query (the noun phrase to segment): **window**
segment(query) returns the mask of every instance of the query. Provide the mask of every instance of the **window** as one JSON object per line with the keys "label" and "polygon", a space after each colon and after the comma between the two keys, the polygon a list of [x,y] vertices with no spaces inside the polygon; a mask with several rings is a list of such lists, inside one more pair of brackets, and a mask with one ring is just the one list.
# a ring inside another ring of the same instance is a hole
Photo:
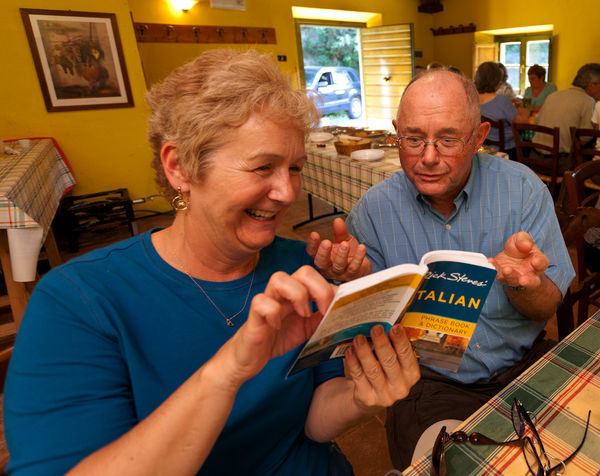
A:
{"label": "window", "polygon": [[508,81],[517,94],[524,94],[525,88],[529,86],[527,74],[528,68],[534,64],[538,64],[546,69],[547,73],[546,81],[550,74],[549,64],[550,65],[551,50],[550,33],[540,35],[531,35],[515,37],[502,35],[495,38],[500,46],[500,57],[499,61],[506,66],[509,78]]}

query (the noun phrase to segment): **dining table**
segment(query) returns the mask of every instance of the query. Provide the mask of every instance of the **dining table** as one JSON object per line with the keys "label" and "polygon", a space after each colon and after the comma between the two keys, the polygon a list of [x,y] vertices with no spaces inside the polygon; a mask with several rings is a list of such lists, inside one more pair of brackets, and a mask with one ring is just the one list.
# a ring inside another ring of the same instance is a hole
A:
{"label": "dining table", "polygon": [[[14,323],[0,325],[0,337],[15,332],[19,325],[27,303],[29,292],[26,284],[35,281],[38,258],[41,249],[44,245],[51,264],[58,264],[60,256],[51,228],[51,224],[63,194],[72,189],[76,184],[68,162],[54,138],[45,137],[5,141],[0,158],[0,258],[10,306]],[[2,297],[0,303],[5,304],[6,296]]]}
{"label": "dining table", "polygon": [[[600,475],[600,311],[598,311],[570,334],[454,430],[461,430],[467,433],[478,432],[497,441],[509,441],[517,438],[512,422],[511,409],[514,398],[518,399],[530,414],[546,451],[558,460],[549,460],[555,465],[575,451],[584,437],[588,411],[592,410],[588,430],[580,450],[564,467],[563,475]],[[522,475],[530,474],[521,448],[495,445],[476,446],[469,443],[446,443],[445,454],[447,467],[446,476],[497,475]],[[402,471],[404,476],[422,476],[431,474],[431,451]],[[525,436],[533,437],[531,430],[527,429]]]}
{"label": "dining table", "polygon": [[[331,141],[324,143],[306,143],[306,152],[307,160],[302,171],[303,189],[309,194],[309,198],[314,196],[322,200],[344,213],[349,213],[352,208],[358,200],[370,187],[387,178],[393,173],[401,169],[397,149],[393,147],[386,147],[379,149],[383,154],[381,158],[374,160],[359,160],[343,154],[338,154],[333,143]],[[313,217],[312,208],[312,201],[309,201],[309,212],[312,220],[321,217]]]}

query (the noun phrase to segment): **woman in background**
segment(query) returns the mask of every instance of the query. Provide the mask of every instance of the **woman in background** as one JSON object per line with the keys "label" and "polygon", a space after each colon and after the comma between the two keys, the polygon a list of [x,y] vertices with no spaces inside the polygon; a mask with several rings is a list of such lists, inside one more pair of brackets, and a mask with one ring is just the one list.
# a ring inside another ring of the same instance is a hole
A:
{"label": "woman in background", "polygon": [[157,182],[177,212],[171,227],[151,231],[72,260],[48,273],[36,286],[19,331],[5,387],[4,420],[10,459],[8,470],[13,475],[83,474],[174,475],[308,475],[353,474],[348,462],[328,443],[356,422],[405,396],[419,377],[418,365],[402,327],[395,326],[388,337],[379,325],[371,330],[374,352],[364,337],[358,337],[344,359],[346,378],[340,360],[284,378],[306,339],[312,334],[333,297],[334,289],[313,267],[304,243],[275,237],[276,226],[301,191],[301,171],[306,160],[304,144],[307,127],[319,121],[315,107],[302,91],[294,91],[274,60],[253,51],[211,50],[176,70],[146,95],[150,106],[149,136]]}
{"label": "woman in background", "polygon": [[531,98],[532,108],[534,112],[538,112],[543,104],[547,96],[558,90],[554,84],[545,82],[546,71],[545,68],[537,64],[535,64],[529,68],[527,73],[530,86],[526,88],[524,95],[525,98]]}
{"label": "woman in background", "polygon": [[516,95],[512,87],[508,81],[508,73],[506,67],[501,63],[499,62],[497,63],[503,73],[503,76],[501,85],[498,89],[496,93],[507,97],[512,101],[516,100]]}
{"label": "woman in background", "polygon": [[[527,122],[529,115],[529,111],[523,108],[516,109],[508,97],[496,93],[503,83],[504,74],[498,63],[489,61],[480,64],[476,72],[474,82],[479,94],[481,115],[497,121],[504,121],[505,151],[512,160],[516,160],[516,153],[514,137],[510,126],[511,122]],[[499,136],[499,132],[496,128],[492,128],[488,136],[491,140],[498,140]]]}

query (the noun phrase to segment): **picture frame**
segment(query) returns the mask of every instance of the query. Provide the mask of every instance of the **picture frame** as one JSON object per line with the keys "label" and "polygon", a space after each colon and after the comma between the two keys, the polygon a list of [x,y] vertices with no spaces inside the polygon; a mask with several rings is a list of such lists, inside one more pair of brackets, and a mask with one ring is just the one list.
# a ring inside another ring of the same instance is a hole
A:
{"label": "picture frame", "polygon": [[131,107],[134,105],[115,14],[106,13],[32,9],[20,9],[46,107],[49,112],[107,108]]}
{"label": "picture frame", "polygon": [[245,11],[245,0],[210,0],[210,7],[213,8],[233,10],[240,10]]}

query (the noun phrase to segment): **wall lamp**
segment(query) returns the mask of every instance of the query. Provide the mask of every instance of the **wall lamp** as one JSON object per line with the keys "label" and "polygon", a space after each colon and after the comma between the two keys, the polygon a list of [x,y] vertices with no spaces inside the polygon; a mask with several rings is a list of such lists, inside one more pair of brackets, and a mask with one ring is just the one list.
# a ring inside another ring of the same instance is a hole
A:
{"label": "wall lamp", "polygon": [[190,9],[196,4],[198,0],[170,0],[170,2],[174,9],[181,10],[184,12],[186,12]]}

